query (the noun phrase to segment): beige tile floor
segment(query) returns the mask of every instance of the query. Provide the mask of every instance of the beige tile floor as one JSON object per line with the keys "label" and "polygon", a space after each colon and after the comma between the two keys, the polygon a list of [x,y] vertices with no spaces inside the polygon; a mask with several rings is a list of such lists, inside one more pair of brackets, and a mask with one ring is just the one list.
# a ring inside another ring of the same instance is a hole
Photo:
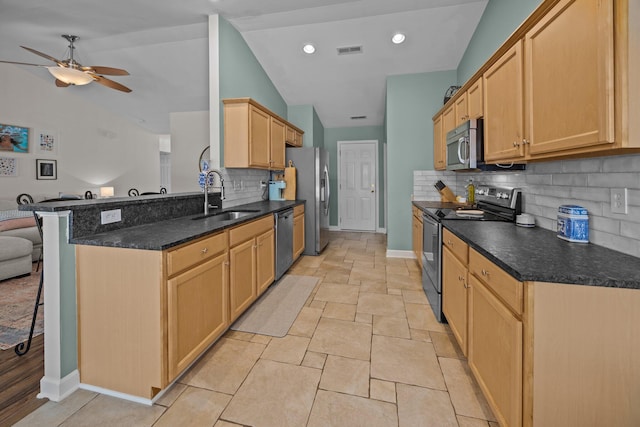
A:
{"label": "beige tile floor", "polygon": [[286,336],[280,338],[229,331],[154,405],[150,407],[82,390],[77,391],[61,403],[49,402],[19,422],[19,426],[240,426],[270,427],[386,426],[413,427],[424,426],[497,427],[497,423],[470,372],[468,365],[448,327],[436,321],[421,287],[420,271],[414,260],[386,258],[386,236],[379,234],[332,232],[328,248],[318,257],[302,257],[290,270],[291,274],[315,276],[321,279]]}

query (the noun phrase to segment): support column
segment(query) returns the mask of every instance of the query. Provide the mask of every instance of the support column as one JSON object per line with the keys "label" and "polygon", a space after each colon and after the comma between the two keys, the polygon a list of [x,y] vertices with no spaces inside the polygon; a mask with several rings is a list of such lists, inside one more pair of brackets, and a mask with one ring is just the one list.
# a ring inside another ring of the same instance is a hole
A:
{"label": "support column", "polygon": [[68,243],[69,220],[70,210],[60,212],[37,212],[43,219],[43,259],[44,293],[44,376],[40,382],[40,392],[37,398],[45,398],[58,402],[66,397],[79,387],[79,374],[77,368],[77,321],[75,293],[75,253],[72,245]]}

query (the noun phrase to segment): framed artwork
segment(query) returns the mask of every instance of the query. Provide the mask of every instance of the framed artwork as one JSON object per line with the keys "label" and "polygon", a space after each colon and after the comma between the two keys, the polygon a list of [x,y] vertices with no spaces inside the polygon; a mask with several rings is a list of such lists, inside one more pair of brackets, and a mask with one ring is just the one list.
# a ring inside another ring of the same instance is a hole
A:
{"label": "framed artwork", "polygon": [[43,154],[55,155],[58,153],[59,143],[59,138],[56,132],[45,130],[38,130],[35,134],[35,144],[37,152]]}
{"label": "framed artwork", "polygon": [[0,151],[7,151],[19,153],[28,153],[29,139],[29,128],[5,124],[0,124]]}
{"label": "framed artwork", "polygon": [[39,180],[57,180],[57,161],[55,160],[36,159],[36,178]]}
{"label": "framed artwork", "polygon": [[14,177],[18,176],[17,162],[17,158],[0,157],[0,177]]}

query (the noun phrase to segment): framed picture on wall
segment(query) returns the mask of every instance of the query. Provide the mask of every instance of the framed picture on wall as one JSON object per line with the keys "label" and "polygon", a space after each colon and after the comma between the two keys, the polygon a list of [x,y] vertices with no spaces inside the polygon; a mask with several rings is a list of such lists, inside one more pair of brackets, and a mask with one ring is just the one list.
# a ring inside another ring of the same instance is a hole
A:
{"label": "framed picture on wall", "polygon": [[60,141],[57,132],[52,131],[48,130],[39,130],[35,132],[35,138],[34,145],[35,143],[36,152],[41,154],[58,155],[59,145]]}
{"label": "framed picture on wall", "polygon": [[36,178],[39,180],[57,180],[57,161],[55,160],[36,159]]}
{"label": "framed picture on wall", "polygon": [[29,128],[5,124],[0,124],[0,151],[6,151],[18,153],[28,153],[29,149]]}
{"label": "framed picture on wall", "polygon": [[0,177],[18,177],[17,158],[4,157],[0,157]]}

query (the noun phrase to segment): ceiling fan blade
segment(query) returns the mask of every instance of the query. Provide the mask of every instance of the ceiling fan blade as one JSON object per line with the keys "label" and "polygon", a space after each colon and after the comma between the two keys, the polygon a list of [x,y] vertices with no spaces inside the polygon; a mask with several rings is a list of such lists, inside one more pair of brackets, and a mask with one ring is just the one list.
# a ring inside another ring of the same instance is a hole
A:
{"label": "ceiling fan blade", "polygon": [[6,61],[0,60],[0,63],[4,63],[21,65],[25,65],[42,67],[46,67],[45,65],[29,63],[20,62],[10,61]]}
{"label": "ceiling fan blade", "polygon": [[29,47],[21,46],[22,48],[31,52],[37,55],[47,59],[56,63],[60,66],[62,67],[66,67],[66,65],[61,61],[55,58],[44,53],[38,51]]}
{"label": "ceiling fan blade", "polygon": [[83,71],[88,71],[92,72],[96,74],[100,74],[120,76],[125,76],[130,74],[126,70],[117,68],[102,66],[83,66],[79,68]]}
{"label": "ceiling fan blade", "polygon": [[123,85],[114,81],[98,75],[94,75],[94,78],[96,82],[108,87],[125,92],[131,92],[131,89],[130,89]]}
{"label": "ceiling fan blade", "polygon": [[58,79],[56,79],[55,82],[56,86],[59,87],[68,87],[69,85],[69,84],[62,81]]}

